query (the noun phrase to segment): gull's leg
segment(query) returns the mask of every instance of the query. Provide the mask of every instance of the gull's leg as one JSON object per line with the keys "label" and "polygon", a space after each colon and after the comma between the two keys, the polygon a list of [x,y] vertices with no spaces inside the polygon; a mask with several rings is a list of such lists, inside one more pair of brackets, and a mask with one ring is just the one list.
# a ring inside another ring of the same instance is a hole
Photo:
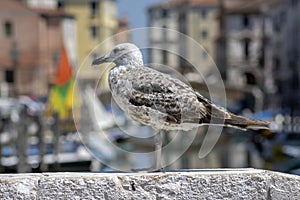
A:
{"label": "gull's leg", "polygon": [[154,154],[153,164],[152,169],[153,171],[160,170],[162,167],[161,163],[162,153],[162,130],[159,130],[154,136],[155,149]]}
{"label": "gull's leg", "polygon": [[131,169],[131,171],[136,172],[153,172],[160,171],[162,167],[161,163],[162,151],[162,143],[163,145],[162,136],[163,132],[160,130],[153,136],[155,147],[155,149],[153,153],[153,162],[152,166],[148,168],[136,169]]}

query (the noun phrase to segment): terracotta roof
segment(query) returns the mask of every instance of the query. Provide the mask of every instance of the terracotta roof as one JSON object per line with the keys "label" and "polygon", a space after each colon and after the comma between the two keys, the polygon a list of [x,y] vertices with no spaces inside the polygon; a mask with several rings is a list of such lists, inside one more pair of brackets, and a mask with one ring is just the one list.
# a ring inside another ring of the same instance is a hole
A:
{"label": "terracotta roof", "polygon": [[70,14],[65,12],[66,11],[54,9],[43,9],[39,8],[37,9],[31,9],[34,11],[43,16],[50,17],[74,17],[74,16]]}
{"label": "terracotta roof", "polygon": [[183,5],[196,6],[204,6],[219,5],[221,0],[168,0],[161,3],[158,3],[151,6],[150,9],[155,8],[161,8],[174,7]]}
{"label": "terracotta roof", "polygon": [[281,2],[282,0],[240,0],[223,0],[223,7],[227,13],[247,13],[260,12],[264,9],[265,9],[264,7],[268,6],[268,7],[273,5],[274,4]]}
{"label": "terracotta roof", "polygon": [[190,5],[200,5],[207,6],[214,5],[218,5],[220,4],[220,0],[189,0]]}

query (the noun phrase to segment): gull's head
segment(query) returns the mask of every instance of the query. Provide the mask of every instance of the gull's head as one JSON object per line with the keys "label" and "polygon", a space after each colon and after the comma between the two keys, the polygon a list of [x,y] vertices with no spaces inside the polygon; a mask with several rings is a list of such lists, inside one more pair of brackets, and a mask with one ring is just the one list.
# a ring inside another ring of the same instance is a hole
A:
{"label": "gull's head", "polygon": [[117,65],[125,65],[142,66],[143,64],[142,56],[141,52],[137,46],[133,44],[129,43],[123,43],[116,46],[107,54],[94,60],[92,63],[92,65],[98,65],[103,63],[112,62],[116,64]]}

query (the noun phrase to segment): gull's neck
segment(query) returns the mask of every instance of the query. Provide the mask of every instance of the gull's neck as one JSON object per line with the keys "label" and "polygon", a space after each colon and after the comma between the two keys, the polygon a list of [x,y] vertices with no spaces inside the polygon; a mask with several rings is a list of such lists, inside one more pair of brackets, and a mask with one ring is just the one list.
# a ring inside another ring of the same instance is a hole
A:
{"label": "gull's neck", "polygon": [[133,60],[129,59],[131,60],[127,59],[129,60],[125,59],[127,60],[123,60],[121,61],[116,63],[116,66],[121,66],[130,67],[128,66],[135,67],[139,67],[143,66],[143,61],[137,60]]}
{"label": "gull's neck", "polygon": [[125,54],[121,56],[117,59],[114,61],[117,67],[118,66],[123,66],[127,67],[128,66],[135,67],[139,67],[143,66],[143,60],[142,55],[140,51],[136,51]]}

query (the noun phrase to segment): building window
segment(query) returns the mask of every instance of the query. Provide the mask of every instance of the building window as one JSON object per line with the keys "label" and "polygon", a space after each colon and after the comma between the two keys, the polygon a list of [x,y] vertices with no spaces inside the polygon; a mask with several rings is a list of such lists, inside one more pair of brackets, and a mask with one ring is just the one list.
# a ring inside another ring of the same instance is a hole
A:
{"label": "building window", "polygon": [[5,81],[8,83],[14,83],[14,70],[12,69],[6,69],[5,72]]}
{"label": "building window", "polygon": [[296,8],[297,5],[299,0],[291,0],[291,6],[294,8]]}
{"label": "building window", "polygon": [[248,60],[250,55],[250,44],[251,40],[249,38],[245,38],[247,39],[244,39],[244,56],[245,60]]}
{"label": "building window", "polygon": [[90,4],[90,9],[91,17],[95,17],[97,15],[98,11],[98,2],[94,1],[91,1]]}
{"label": "building window", "polygon": [[169,10],[167,9],[162,9],[161,14],[162,19],[163,18],[167,18],[169,15]]}
{"label": "building window", "polygon": [[179,22],[185,22],[186,20],[186,13],[182,12],[179,14]]}
{"label": "building window", "polygon": [[208,34],[206,30],[203,30],[201,33],[202,38],[205,39],[207,38]]}
{"label": "building window", "polygon": [[57,3],[57,8],[59,9],[63,9],[64,7],[64,1],[62,0],[58,0]]}
{"label": "building window", "polygon": [[255,85],[256,83],[256,79],[254,75],[255,74],[249,73],[251,72],[247,72],[243,75],[245,75],[247,85]]}
{"label": "building window", "polygon": [[279,20],[281,25],[284,25],[282,24],[286,23],[287,17],[287,13],[284,11],[282,11],[279,15]]}
{"label": "building window", "polygon": [[179,12],[179,31],[183,33],[186,33],[187,32],[186,28],[187,30],[186,25],[187,27],[186,22],[186,13],[184,12]]}
{"label": "building window", "polygon": [[90,34],[91,38],[95,40],[96,39],[98,39],[98,34],[99,36],[98,31],[99,33],[99,28],[96,26],[90,26]]}
{"label": "building window", "polygon": [[274,68],[277,73],[280,69],[280,67],[281,63],[279,58],[277,57],[275,57],[273,61],[274,63]]}
{"label": "building window", "polygon": [[10,37],[13,35],[13,23],[9,21],[5,21],[3,25],[3,28],[5,36],[9,38]]}
{"label": "building window", "polygon": [[201,9],[201,15],[204,20],[207,16],[207,10],[203,9],[202,11]]}
{"label": "building window", "polygon": [[281,25],[280,20],[278,15],[275,15],[273,18],[273,24],[272,22],[273,26],[273,30],[277,31],[275,32],[280,32],[281,30]]}
{"label": "building window", "polygon": [[168,52],[166,50],[162,50],[162,62],[165,66],[168,62]]}
{"label": "building window", "polygon": [[243,15],[243,26],[245,27],[249,27],[249,16],[247,15]]}
{"label": "building window", "polygon": [[163,30],[163,40],[166,41],[167,41],[168,37],[167,39],[167,26],[165,25],[162,26]]}

